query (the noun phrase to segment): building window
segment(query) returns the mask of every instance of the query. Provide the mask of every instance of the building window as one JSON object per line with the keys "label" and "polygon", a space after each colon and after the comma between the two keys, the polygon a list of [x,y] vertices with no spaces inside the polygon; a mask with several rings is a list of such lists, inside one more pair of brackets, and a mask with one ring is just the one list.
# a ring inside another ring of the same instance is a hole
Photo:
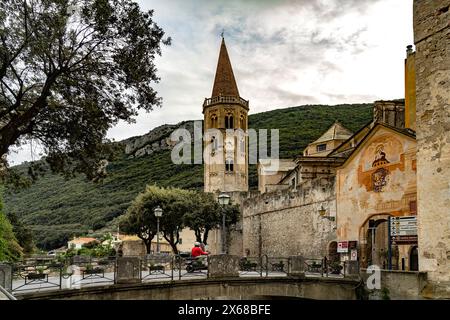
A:
{"label": "building window", "polygon": [[245,153],[245,139],[240,139],[240,149],[241,153]]}
{"label": "building window", "polygon": [[225,128],[228,129],[233,129],[234,127],[233,119],[233,115],[231,114],[227,114],[225,117]]}
{"label": "building window", "polygon": [[234,170],[234,164],[232,159],[227,159],[225,163],[225,168],[226,172],[233,172]]}
{"label": "building window", "polygon": [[316,150],[317,152],[321,152],[326,150],[326,146],[328,145],[325,144],[320,144],[316,146]]}
{"label": "building window", "polygon": [[217,116],[214,114],[213,114],[210,119],[211,119],[211,127],[213,128],[217,128]]}

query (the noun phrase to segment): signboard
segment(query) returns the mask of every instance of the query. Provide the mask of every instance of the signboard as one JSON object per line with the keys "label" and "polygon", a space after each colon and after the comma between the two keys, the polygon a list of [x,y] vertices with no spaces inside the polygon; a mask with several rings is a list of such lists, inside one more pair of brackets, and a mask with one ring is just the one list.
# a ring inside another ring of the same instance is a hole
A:
{"label": "signboard", "polygon": [[390,217],[390,229],[389,231],[392,243],[395,244],[417,244],[417,216],[403,216],[401,217]]}
{"label": "signboard", "polygon": [[348,241],[341,241],[343,242],[338,242],[337,248],[337,252],[340,253],[347,253],[348,251]]}
{"label": "signboard", "polygon": [[351,253],[350,258],[351,261],[357,261],[357,249],[351,249]]}

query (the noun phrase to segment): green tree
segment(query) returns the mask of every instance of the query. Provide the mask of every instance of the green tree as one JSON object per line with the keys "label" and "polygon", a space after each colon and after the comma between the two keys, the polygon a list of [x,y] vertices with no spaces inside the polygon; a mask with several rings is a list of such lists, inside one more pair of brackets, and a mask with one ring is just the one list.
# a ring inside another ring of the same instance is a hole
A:
{"label": "green tree", "polygon": [[[187,211],[183,217],[184,225],[194,231],[197,242],[203,242],[206,246],[208,239],[209,231],[217,228],[222,225],[222,215],[223,211],[213,193],[192,192],[190,207],[193,209]],[[239,218],[239,206],[232,204],[224,208],[226,219],[226,225],[229,226],[236,223]]]}
{"label": "green tree", "polygon": [[35,244],[34,246],[33,240],[32,231],[28,228],[22,223],[14,212],[7,212],[7,217],[9,220],[13,227],[13,231],[16,237],[19,244],[23,249],[23,253],[28,254],[32,253],[35,249]]}
{"label": "green tree", "polygon": [[160,231],[171,246],[174,253],[178,253],[177,245],[179,242],[181,230],[184,228],[183,221],[183,216],[190,208],[190,201],[188,201],[191,194],[189,191],[175,188],[160,188],[154,185],[147,186],[145,191],[137,196],[123,217],[120,225],[122,230],[128,233],[135,234],[144,241],[149,254],[151,242],[157,232],[157,220],[154,214],[154,210],[158,205],[163,209],[163,215],[160,219]]}
{"label": "green tree", "polygon": [[22,255],[22,249],[19,244],[14,234],[12,225],[11,224],[3,212],[3,203],[0,197],[0,261],[15,261],[19,259]]}
{"label": "green tree", "polygon": [[157,188],[153,186],[147,186],[145,192],[139,194],[135,199],[127,210],[126,214],[121,217],[120,225],[120,229],[124,232],[137,235],[145,244],[147,253],[150,253],[151,249],[151,242],[156,234],[157,232],[157,225],[156,218],[154,215],[154,210],[159,204],[162,196]]}
{"label": "green tree", "polygon": [[[40,143],[46,155],[46,161],[52,170],[71,176],[77,172],[84,172],[90,180],[103,176],[106,163],[103,159],[110,159],[113,155],[112,145],[105,143],[106,132],[120,120],[131,122],[140,109],[148,111],[162,104],[151,84],[159,81],[154,62],[155,56],[161,54],[161,43],[170,44],[170,38],[163,39],[164,32],[152,19],[153,11],[143,12],[133,0],[4,0],[0,4],[0,158],[3,162],[1,170],[6,181],[15,176],[7,166],[4,156],[8,154],[10,147],[32,139]],[[30,173],[33,177],[37,172],[35,167]]]}
{"label": "green tree", "polygon": [[161,219],[161,230],[165,239],[167,240],[171,247],[174,254],[178,254],[178,250],[177,246],[180,239],[180,233],[184,228],[183,218],[185,214],[192,210],[190,199],[192,192],[186,190],[175,188],[164,189],[168,192],[167,193],[166,197],[161,205],[163,211],[163,215]]}

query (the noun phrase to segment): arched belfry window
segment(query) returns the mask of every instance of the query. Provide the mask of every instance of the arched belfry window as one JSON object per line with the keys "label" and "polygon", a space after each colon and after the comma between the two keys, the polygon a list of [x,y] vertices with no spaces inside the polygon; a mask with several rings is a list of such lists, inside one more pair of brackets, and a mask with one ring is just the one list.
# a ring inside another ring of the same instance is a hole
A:
{"label": "arched belfry window", "polygon": [[233,129],[234,127],[233,119],[233,115],[231,114],[227,114],[225,117],[225,128],[228,129]]}
{"label": "arched belfry window", "polygon": [[234,163],[232,159],[227,159],[225,162],[225,171],[228,172],[233,172],[234,170]]}
{"label": "arched belfry window", "polygon": [[212,114],[210,120],[211,118],[211,128],[217,128],[217,116],[214,114]]}

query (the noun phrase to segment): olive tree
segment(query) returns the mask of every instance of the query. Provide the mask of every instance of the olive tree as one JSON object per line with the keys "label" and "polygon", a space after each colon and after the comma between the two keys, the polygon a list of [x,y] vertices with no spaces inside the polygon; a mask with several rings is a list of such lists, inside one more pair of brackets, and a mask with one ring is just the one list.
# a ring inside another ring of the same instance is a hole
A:
{"label": "olive tree", "polygon": [[142,11],[137,3],[131,0],[2,0],[0,4],[0,158],[3,162],[1,170],[3,178],[10,177],[6,159],[11,146],[21,144],[31,139],[40,143],[44,151],[46,161],[52,170],[70,175],[79,172],[85,173],[88,178],[94,178],[103,173],[104,161],[112,156],[111,144],[105,143],[107,130],[120,121],[131,122],[139,110],[149,111],[162,104],[151,84],[159,81],[154,60],[156,55],[161,55],[161,44],[170,44],[170,38],[164,39],[164,32],[152,19],[153,11]]}

